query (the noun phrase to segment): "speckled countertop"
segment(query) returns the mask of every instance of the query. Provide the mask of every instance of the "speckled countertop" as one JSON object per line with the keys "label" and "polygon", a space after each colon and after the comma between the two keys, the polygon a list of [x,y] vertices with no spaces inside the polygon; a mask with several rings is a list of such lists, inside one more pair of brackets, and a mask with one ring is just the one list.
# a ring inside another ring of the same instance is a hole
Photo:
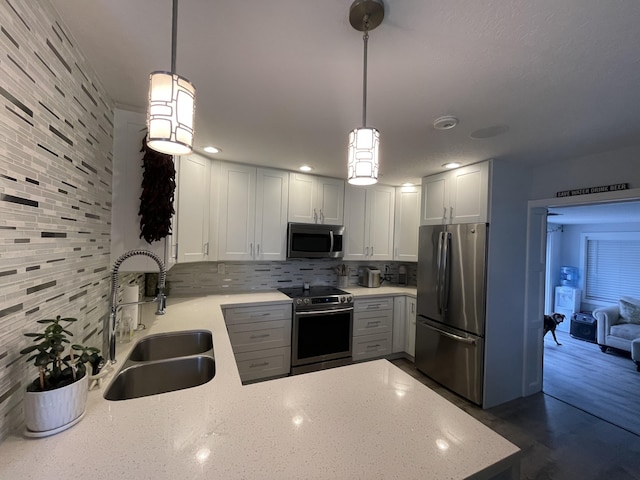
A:
{"label": "speckled countertop", "polygon": [[[29,439],[18,434],[8,437],[0,446],[0,479],[89,478],[96,480],[135,479],[351,479],[427,478],[440,479],[488,478],[518,463],[518,448],[387,361],[379,360],[243,386],[240,380],[220,306],[291,301],[280,292],[271,292],[192,298],[170,298],[166,316],[153,316],[153,304],[144,307],[145,334],[204,327],[213,331],[216,374],[213,380],[199,387],[113,403],[102,398],[104,388],[90,392],[85,417],[69,430],[47,438]],[[379,294],[415,294],[415,289],[388,287],[361,290],[357,288],[346,288],[357,296]],[[133,344],[118,345],[118,358],[121,365]]]}

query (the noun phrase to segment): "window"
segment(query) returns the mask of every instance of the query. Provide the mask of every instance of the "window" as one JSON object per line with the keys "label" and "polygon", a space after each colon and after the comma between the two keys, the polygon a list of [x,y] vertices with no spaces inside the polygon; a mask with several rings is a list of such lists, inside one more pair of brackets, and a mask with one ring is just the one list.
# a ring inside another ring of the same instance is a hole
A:
{"label": "window", "polygon": [[621,296],[625,295],[640,298],[640,233],[634,232],[612,233],[589,233],[583,234],[584,273],[584,300],[605,303],[617,302]]}

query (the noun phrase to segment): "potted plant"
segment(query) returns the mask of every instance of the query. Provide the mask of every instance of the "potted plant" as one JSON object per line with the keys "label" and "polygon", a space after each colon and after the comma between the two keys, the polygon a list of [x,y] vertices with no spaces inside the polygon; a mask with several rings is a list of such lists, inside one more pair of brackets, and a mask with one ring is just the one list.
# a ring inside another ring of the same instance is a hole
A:
{"label": "potted plant", "polygon": [[91,363],[92,373],[97,373],[99,363],[102,359],[99,355],[99,349],[75,344],[71,345],[69,351],[65,354],[66,344],[71,344],[67,337],[74,335],[64,327],[61,322],[71,323],[78,320],[74,318],[62,318],[58,315],[55,319],[40,320],[36,322],[47,325],[43,333],[25,333],[25,336],[33,338],[34,344],[20,351],[21,355],[33,353],[27,360],[38,368],[39,376],[28,385],[25,393],[24,408],[26,431],[36,434],[33,436],[44,436],[64,430],[78,422],[85,410],[88,390],[88,377],[86,363]]}

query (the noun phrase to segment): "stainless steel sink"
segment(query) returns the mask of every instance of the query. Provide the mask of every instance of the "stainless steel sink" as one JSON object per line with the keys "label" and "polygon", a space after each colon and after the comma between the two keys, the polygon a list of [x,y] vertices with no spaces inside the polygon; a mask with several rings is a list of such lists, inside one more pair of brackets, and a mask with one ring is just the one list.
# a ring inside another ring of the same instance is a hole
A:
{"label": "stainless steel sink", "polygon": [[106,400],[122,400],[141,397],[189,388],[204,384],[211,380],[215,374],[215,360],[210,356],[200,356],[195,356],[145,363],[130,364],[121,370],[109,386],[104,396]]}
{"label": "stainless steel sink", "polygon": [[213,342],[211,332],[204,330],[194,330],[152,335],[142,339],[136,344],[121,368],[105,391],[104,398],[108,400],[123,400],[164,393],[199,386],[213,379],[216,373],[213,352]]}
{"label": "stainless steel sink", "polygon": [[138,362],[158,360],[201,354],[213,349],[213,342],[211,332],[203,330],[194,330],[192,331],[183,331],[152,335],[141,339],[134,347],[129,356],[129,360]]}

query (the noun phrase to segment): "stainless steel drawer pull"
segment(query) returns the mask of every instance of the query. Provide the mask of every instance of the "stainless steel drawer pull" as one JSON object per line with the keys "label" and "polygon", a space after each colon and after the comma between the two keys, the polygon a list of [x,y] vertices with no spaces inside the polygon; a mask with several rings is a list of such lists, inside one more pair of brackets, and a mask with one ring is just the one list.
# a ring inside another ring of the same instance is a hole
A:
{"label": "stainless steel drawer pull", "polygon": [[269,364],[269,362],[262,362],[264,363],[252,364],[251,363],[250,368],[254,368],[268,366]]}
{"label": "stainless steel drawer pull", "polygon": [[249,316],[252,318],[259,317],[263,317],[271,315],[270,313],[264,313],[260,314],[253,314]]}
{"label": "stainless steel drawer pull", "polygon": [[366,348],[368,349],[373,348],[377,348],[381,346],[380,344],[377,344],[373,345],[367,345]]}
{"label": "stainless steel drawer pull", "polygon": [[251,335],[250,338],[253,339],[265,338],[270,336],[270,334],[262,334],[260,335]]}
{"label": "stainless steel drawer pull", "polygon": [[380,323],[382,321],[378,320],[376,321],[371,321],[367,322],[367,325],[376,325]]}
{"label": "stainless steel drawer pull", "polygon": [[380,304],[369,304],[367,307],[367,309],[378,308],[382,305]]}

